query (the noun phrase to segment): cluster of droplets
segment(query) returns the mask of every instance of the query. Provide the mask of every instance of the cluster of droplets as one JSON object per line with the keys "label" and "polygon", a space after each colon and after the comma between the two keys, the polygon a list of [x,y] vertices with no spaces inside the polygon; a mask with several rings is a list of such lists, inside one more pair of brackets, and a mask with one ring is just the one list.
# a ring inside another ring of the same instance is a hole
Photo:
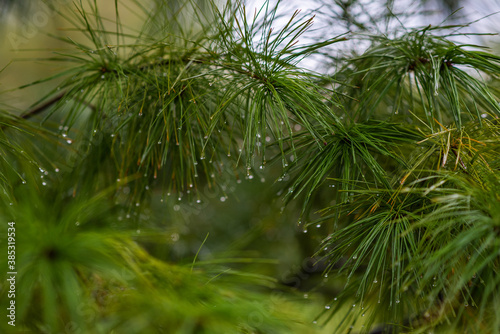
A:
{"label": "cluster of droplets", "polygon": [[[44,179],[44,176],[47,176],[49,174],[48,171],[47,171],[40,167],[39,170],[41,174],[40,177],[42,180],[42,185],[45,186],[47,185],[47,183]],[[27,182],[25,181],[22,183],[24,184]]]}

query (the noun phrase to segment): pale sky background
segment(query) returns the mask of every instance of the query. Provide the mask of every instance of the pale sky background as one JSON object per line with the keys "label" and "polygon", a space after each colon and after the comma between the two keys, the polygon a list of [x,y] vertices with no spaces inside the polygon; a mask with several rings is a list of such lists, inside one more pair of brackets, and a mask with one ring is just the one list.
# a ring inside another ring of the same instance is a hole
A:
{"label": "pale sky background", "polygon": [[[7,21],[15,20],[15,24],[1,26],[2,38],[0,38],[0,69],[7,65],[12,60],[16,60],[0,74],[0,92],[4,92],[46,76],[57,72],[61,69],[56,65],[48,66],[32,58],[51,56],[53,49],[60,46],[56,41],[44,34],[51,31],[61,34],[69,34],[68,30],[62,33],[59,27],[68,25],[63,20],[52,13],[48,13],[41,7],[32,14],[33,18],[29,20],[16,20],[8,16]],[[395,0],[395,12],[400,14],[401,20],[406,27],[424,26],[430,24],[435,25],[441,23],[447,14],[437,5],[437,0],[429,0],[427,9],[435,13],[432,15],[422,16],[415,0]],[[453,23],[465,23],[477,20],[500,10],[500,0],[463,0],[463,9],[448,22]],[[334,19],[335,12],[325,7],[317,13],[312,30],[306,35],[310,38],[317,36],[321,38],[331,38],[348,31]],[[35,88],[12,92],[2,96],[0,102],[13,107],[26,108],[27,102],[31,103],[48,90],[51,85],[44,85]],[[279,11],[286,17],[290,17],[295,9],[302,9],[301,15],[319,7],[319,0],[283,0]],[[472,32],[495,33],[500,31],[500,13],[484,19],[461,31],[462,32]],[[500,52],[500,36],[472,37],[456,37],[460,42],[493,46]],[[368,11],[371,15],[376,15],[382,11],[381,3],[386,3],[379,0],[359,0],[363,7],[354,9],[366,19],[368,15],[362,15]],[[97,0],[103,13],[114,18],[114,1]],[[351,48],[359,52],[363,49],[363,45],[356,41],[338,43],[338,52]],[[311,57],[304,60],[301,65],[308,68],[320,70],[318,65],[322,65],[320,60]],[[18,49],[12,47],[9,34],[14,34],[25,37],[26,43],[20,45]],[[247,13],[253,13],[256,6],[261,7],[265,0],[247,0]],[[390,22],[389,32],[394,33],[397,29],[401,30],[401,24],[393,18]],[[132,26],[141,24],[136,17],[128,15],[125,20]],[[278,29],[284,22],[278,20],[275,24]],[[331,5],[336,0],[323,0]],[[301,38],[300,43],[308,42],[307,38]],[[381,31],[388,31],[385,27],[381,25]],[[371,33],[377,33],[376,29],[371,29]],[[56,0],[69,2],[73,0]]]}
{"label": "pale sky background", "polygon": [[[461,0],[461,9],[454,14],[450,16],[449,11],[443,7],[441,1],[429,0],[424,7],[428,12],[422,16],[422,1],[408,0],[394,0],[394,12],[400,20],[392,19],[388,24],[389,29],[382,22],[377,25],[382,32],[394,33],[403,31],[402,24],[407,28],[426,26],[430,24],[434,25],[451,24],[464,24],[477,21],[470,26],[459,30],[460,33],[500,33],[500,13],[495,15],[490,14],[500,11],[500,0]],[[348,31],[345,26],[339,25],[335,19],[335,6],[323,6],[314,19],[314,24],[307,36],[322,35],[323,38],[336,36]],[[320,7],[320,2],[332,4],[336,0],[285,0],[280,5],[283,13],[292,13],[296,9],[301,9],[303,14]],[[383,5],[387,1],[373,0],[359,0],[363,8],[358,7],[353,9],[354,13],[360,16],[364,21],[369,22],[368,12],[372,17],[385,11]],[[495,47],[500,51],[500,36],[482,36],[472,35],[452,37],[457,42],[471,44],[485,45]],[[308,58],[301,62],[301,66],[315,70],[322,71],[323,60],[318,58]],[[364,45],[358,41],[349,41],[338,44],[338,53],[354,48],[358,52],[362,51]],[[261,7],[265,2],[264,0],[247,0],[247,13],[253,13],[255,8]],[[370,29],[370,33],[377,34],[377,29]],[[286,21],[282,20],[281,25]],[[337,52],[334,48],[333,52]]]}

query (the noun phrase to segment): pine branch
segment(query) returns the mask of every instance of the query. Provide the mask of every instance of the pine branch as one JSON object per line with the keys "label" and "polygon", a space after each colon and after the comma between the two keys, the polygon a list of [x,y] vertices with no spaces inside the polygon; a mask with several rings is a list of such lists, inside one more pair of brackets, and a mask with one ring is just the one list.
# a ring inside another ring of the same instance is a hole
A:
{"label": "pine branch", "polygon": [[49,100],[38,106],[22,114],[21,115],[20,117],[24,119],[28,119],[44,111],[52,106],[61,100],[66,94],[67,93],[63,91]]}
{"label": "pine branch", "polygon": [[[67,95],[67,91],[63,91],[58,94],[47,101],[37,106],[22,114],[21,115],[20,117],[24,119],[28,119],[35,116],[56,104],[61,100]],[[76,100],[86,106],[92,110],[96,111],[96,107],[90,103],[87,102],[77,97]]]}

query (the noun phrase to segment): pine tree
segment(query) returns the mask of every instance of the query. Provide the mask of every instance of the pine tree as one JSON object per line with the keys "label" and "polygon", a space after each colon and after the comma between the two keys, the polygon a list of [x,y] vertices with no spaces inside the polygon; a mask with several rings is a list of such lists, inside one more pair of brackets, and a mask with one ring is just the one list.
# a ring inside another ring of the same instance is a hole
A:
{"label": "pine tree", "polygon": [[[445,25],[395,29],[374,34],[377,23],[403,18],[394,14],[393,0],[386,3],[388,10],[364,22],[353,14],[356,1],[334,2],[342,11],[331,20],[352,32],[325,37],[329,31],[312,31],[314,14],[322,11],[283,13],[268,1],[256,8],[239,1],[216,2],[205,0],[155,1],[151,9],[139,1],[115,2],[115,18],[104,17],[97,2],[81,0],[67,11],[54,5],[52,10],[71,27],[67,32],[71,37],[53,36],[67,46],[44,61],[58,64],[58,72],[18,88],[54,87],[21,113],[2,103],[0,141],[1,245],[0,265],[7,274],[1,283],[0,303],[7,316],[0,326],[5,333],[420,333],[500,333],[500,135],[498,87],[500,56],[483,46],[459,43],[454,39],[465,25]],[[123,22],[124,11],[137,16],[143,25],[138,29]],[[299,256],[307,256],[299,269],[282,270]],[[323,63],[322,72],[307,69],[312,58]],[[353,54],[341,53],[342,45],[353,42],[357,46]],[[206,233],[208,224],[215,234]]]}

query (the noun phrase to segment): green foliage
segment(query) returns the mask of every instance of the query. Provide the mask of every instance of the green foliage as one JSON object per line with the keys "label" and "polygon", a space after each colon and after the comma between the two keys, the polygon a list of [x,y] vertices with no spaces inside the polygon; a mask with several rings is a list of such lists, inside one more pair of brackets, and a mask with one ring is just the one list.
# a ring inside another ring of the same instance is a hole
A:
{"label": "green foliage", "polygon": [[[461,26],[430,26],[388,34],[355,34],[303,41],[314,19],[297,11],[285,17],[267,1],[253,12],[241,1],[155,1],[152,10],[137,1],[114,3],[115,18],[106,19],[96,1],[77,2],[72,10],[53,9],[71,25],[72,38],[53,36],[69,48],[45,60],[62,65],[59,72],[21,87],[54,86],[49,93],[18,116],[1,110],[0,152],[1,220],[13,226],[2,224],[1,243],[7,245],[9,227],[15,226],[17,285],[16,297],[18,329],[46,333],[302,333],[327,331],[442,332],[499,333],[500,187],[500,108],[497,99],[500,57],[483,47],[451,41]],[[324,269],[322,282],[313,288],[329,300],[327,305],[300,300],[271,266],[277,253],[292,253],[291,238],[264,248],[262,238],[291,233],[295,219],[313,247],[304,251],[316,261],[303,280]],[[277,180],[273,187],[288,207],[283,228],[268,195],[261,195],[252,209],[236,208],[232,210],[267,216],[266,220],[249,228],[235,221],[208,221],[235,239],[212,241],[204,232],[205,216],[219,208],[213,198],[225,201],[240,188],[261,192],[270,186],[266,179]],[[349,57],[323,56],[349,38],[365,46]],[[325,74],[304,69],[302,60],[321,56],[331,62]],[[123,8],[139,18],[143,25],[136,29],[123,22]],[[215,242],[222,251],[216,257],[204,256]],[[195,239],[178,244],[179,230]],[[305,306],[324,308],[313,317]],[[9,299],[3,285],[0,300],[3,306]],[[263,181],[261,188],[248,186],[257,179]],[[0,258],[0,266],[7,269],[7,258]],[[1,330],[12,331],[3,321]]]}

